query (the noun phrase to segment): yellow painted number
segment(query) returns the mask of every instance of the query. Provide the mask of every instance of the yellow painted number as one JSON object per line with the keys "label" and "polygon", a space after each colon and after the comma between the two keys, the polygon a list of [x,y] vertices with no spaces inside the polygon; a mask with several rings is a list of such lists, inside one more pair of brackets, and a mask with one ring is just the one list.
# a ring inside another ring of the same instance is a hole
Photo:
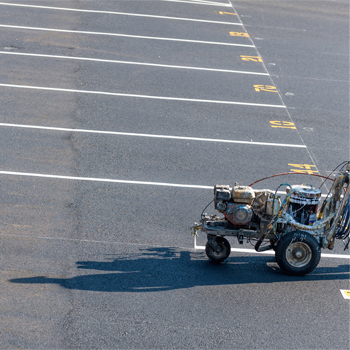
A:
{"label": "yellow painted number", "polygon": [[306,173],[310,174],[317,173],[319,172],[317,170],[313,170],[310,168],[316,168],[316,166],[315,165],[303,164],[287,164],[294,167],[299,169],[290,169],[291,171],[301,173]]}
{"label": "yellow painted number", "polygon": [[222,12],[220,10],[219,14],[222,15],[226,14],[229,15],[237,15],[237,13]]}
{"label": "yellow painted number", "polygon": [[255,91],[263,91],[274,92],[278,92],[276,87],[275,86],[267,85],[254,85]]}
{"label": "yellow painted number", "polygon": [[285,121],[270,121],[271,127],[276,128],[281,128],[292,129],[296,129],[295,124],[291,122]]}
{"label": "yellow painted number", "polygon": [[262,62],[263,62],[262,58],[258,56],[254,56],[240,55],[241,59],[244,61]]}
{"label": "yellow painted number", "polygon": [[236,36],[245,37],[249,37],[249,34],[244,32],[229,32],[230,34],[230,36]]}

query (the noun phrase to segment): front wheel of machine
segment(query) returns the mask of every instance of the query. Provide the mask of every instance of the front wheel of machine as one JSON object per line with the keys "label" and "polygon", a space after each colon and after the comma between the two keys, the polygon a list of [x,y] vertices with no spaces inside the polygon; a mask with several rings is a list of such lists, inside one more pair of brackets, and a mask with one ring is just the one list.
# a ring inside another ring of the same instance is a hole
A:
{"label": "front wheel of machine", "polygon": [[299,231],[296,231],[288,233],[281,238],[277,245],[275,253],[276,260],[280,268],[286,273],[291,275],[302,276],[314,270],[320,261],[321,253],[320,247],[316,239],[310,233]]}
{"label": "front wheel of machine", "polygon": [[216,263],[220,263],[227,259],[230,254],[231,250],[231,248],[229,242],[223,237],[218,237],[217,236],[216,241],[218,245],[221,249],[221,252],[216,252],[210,245],[208,241],[206,244],[205,251],[207,256],[211,261]]}

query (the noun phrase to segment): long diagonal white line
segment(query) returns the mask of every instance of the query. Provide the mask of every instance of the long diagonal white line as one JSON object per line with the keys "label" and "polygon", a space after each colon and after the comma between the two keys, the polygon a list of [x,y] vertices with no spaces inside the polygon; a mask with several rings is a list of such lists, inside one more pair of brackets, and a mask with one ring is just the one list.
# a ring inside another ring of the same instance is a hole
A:
{"label": "long diagonal white line", "polygon": [[44,87],[32,86],[9,84],[4,84],[0,83],[0,87],[16,88],[25,89],[29,89],[47,91],[49,91],[79,93],[91,94],[111,96],[125,97],[138,98],[152,99],[172,101],[197,102],[195,103],[206,103],[221,104],[236,105],[255,106],[260,107],[283,108],[287,107],[284,105],[278,105],[262,104],[243,102],[226,101],[216,100],[194,99],[171,97],[156,96],[119,93],[110,92],[96,91],[81,90],[69,89],[58,88]]}
{"label": "long diagonal white line", "polygon": [[219,21],[205,20],[189,18],[185,18],[165,16],[153,15],[146,14],[130,13],[110,11],[92,10],[71,8],[67,8],[47,6],[36,5],[20,4],[15,4],[0,2],[0,6],[4,6],[21,7],[30,8],[51,10],[60,11],[65,11],[85,13],[92,13],[101,14],[116,15],[136,17],[154,18],[158,19],[175,20],[195,22],[209,23],[218,24],[231,25],[235,25],[242,26],[242,23],[238,23]]}
{"label": "long diagonal white line", "polygon": [[[0,175],[17,176],[28,177],[32,177],[63,180],[82,181],[95,182],[116,183],[125,184],[142,185],[155,186],[168,187],[187,188],[198,189],[213,190],[214,186],[197,185],[185,184],[181,184],[158,182],[137,181],[131,180],[112,179],[102,178],[78,177],[62,175],[47,174],[37,173],[17,172],[11,171],[0,171]],[[277,194],[285,195],[286,193],[282,191],[277,191]],[[322,194],[323,199],[328,195]]]}
{"label": "long diagonal white line", "polygon": [[68,180],[85,181],[96,182],[119,183],[124,184],[147,185],[152,186],[173,187],[184,188],[205,189],[213,189],[213,186],[190,185],[182,184],[169,183],[157,182],[137,181],[129,180],[113,179],[99,178],[79,177],[58,175],[46,174],[30,173],[20,172],[4,171],[0,171],[0,175],[9,175],[14,176],[33,177],[54,179]]}
{"label": "long diagonal white line", "polygon": [[255,48],[255,46],[253,45],[238,44],[225,42],[216,42],[195,40],[185,39],[169,38],[161,37],[155,37],[135,35],[123,34],[113,33],[97,32],[85,31],[71,30],[59,29],[36,27],[18,26],[12,25],[8,25],[0,24],[0,27],[5,28],[20,29],[52,32],[71,33],[77,34],[98,35],[109,36],[122,37],[142,39],[153,40],[157,40],[179,42],[196,43],[203,44],[216,45],[231,46],[246,47]]}
{"label": "long diagonal white line", "polygon": [[100,59],[90,58],[71,56],[49,55],[45,54],[40,54],[26,53],[16,52],[0,51],[0,54],[11,55],[48,58],[61,59],[76,60],[96,62],[107,63],[123,64],[130,65],[136,65],[157,67],[166,68],[176,69],[193,70],[207,71],[228,73],[245,74],[250,75],[254,75],[269,76],[269,73],[258,72],[242,71],[223,69],[207,68],[188,66],[167,65],[163,64],[159,64],[140,62],[122,61],[116,60]]}
{"label": "long diagonal white line", "polygon": [[222,3],[218,3],[209,1],[199,0],[159,0],[165,2],[170,2],[185,3],[199,5],[215,6],[222,7],[230,7],[232,8],[231,4]]}
{"label": "long diagonal white line", "polygon": [[264,146],[285,147],[302,148],[306,148],[306,145],[274,143],[259,142],[247,141],[220,139],[203,138],[193,137],[177,136],[167,135],[149,134],[137,133],[121,132],[109,131],[95,130],[77,129],[67,128],[53,127],[30,125],[17,124],[5,123],[0,123],[0,127],[5,127],[20,128],[41,130],[58,131],[70,132],[85,133],[100,134],[107,135],[124,136],[141,137],[148,138],[169,139],[176,140],[197,141],[204,142],[227,143],[240,144],[255,145]]}
{"label": "long diagonal white line", "polygon": [[[214,186],[184,184],[157,182],[142,181],[128,180],[116,179],[84,177],[71,176],[50,174],[34,173],[21,172],[7,171],[0,171],[0,175],[2,175],[28,177],[42,178],[63,180],[80,181],[94,182],[113,183],[151,186],[170,187],[185,188],[198,189],[213,190]],[[285,195],[285,192],[281,191],[277,191],[278,194]],[[324,198],[327,195],[323,195]]]}
{"label": "long diagonal white line", "polygon": [[[12,233],[7,234],[5,233],[0,233],[0,237],[17,238],[27,238],[37,240],[41,240],[64,241],[70,241],[82,243],[106,244],[110,245],[112,244],[116,245],[137,246],[143,246],[154,247],[167,248],[159,244],[142,243],[130,242],[125,242],[113,240],[104,240],[82,239],[77,238],[57,237],[53,237],[37,235],[27,235],[29,234],[24,235]],[[178,246],[174,247],[172,245],[172,248],[180,249],[184,250],[188,250],[188,247],[182,247]]]}

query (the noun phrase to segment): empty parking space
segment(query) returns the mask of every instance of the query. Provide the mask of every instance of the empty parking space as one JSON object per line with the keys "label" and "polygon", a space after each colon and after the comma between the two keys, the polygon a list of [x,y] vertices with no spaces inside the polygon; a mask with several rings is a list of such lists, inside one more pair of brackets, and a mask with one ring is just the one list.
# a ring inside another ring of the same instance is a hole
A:
{"label": "empty parking space", "polygon": [[[2,83],[17,84],[59,88],[72,87],[67,82],[72,80],[72,72],[79,76],[81,72],[87,73],[81,79],[80,85],[86,89],[109,92],[117,91],[129,93],[141,93],[158,95],[162,94],[175,95],[179,85],[184,97],[200,98],[211,100],[219,99],[243,100],[252,96],[251,103],[261,103],[265,101],[277,104],[281,104],[276,88],[271,87],[271,81],[267,73],[248,71],[240,69],[223,70],[214,68],[174,65],[166,65],[128,61],[106,60],[59,56],[55,55],[42,55],[0,52],[3,58],[2,65],[8,69],[2,78]],[[207,96],[200,95],[204,89],[209,91]],[[79,80],[75,85],[79,88]],[[52,72],[61,72],[58,75]],[[225,96],[225,92],[230,95]]]}
{"label": "empty parking space", "polygon": [[[248,172],[251,164],[259,165],[262,174],[269,174],[271,161],[275,163],[275,172],[282,172],[289,168],[288,163],[308,163],[308,155],[305,148],[298,145],[286,145],[263,143],[236,143],[187,139],[174,139],[147,137],[137,137],[137,135],[112,135],[85,133],[79,133],[50,130],[25,129],[16,127],[2,128],[1,149],[11,148],[11,153],[2,152],[2,170],[61,175],[76,175],[87,177],[102,177],[130,180],[161,182],[184,183],[203,185],[213,185],[214,181],[221,182],[231,178],[242,178],[242,173]],[[293,149],[292,154],[288,160],[284,158],[285,149]],[[79,150],[79,159],[76,164],[72,163],[78,154],[75,150]],[[244,176],[247,181],[253,182],[254,178]],[[217,168],[221,169],[218,175]],[[74,171],[69,170],[74,166]]]}
{"label": "empty parking space", "polygon": [[[257,106],[245,106],[226,104],[205,103],[134,98],[122,98],[113,96],[72,93],[63,92],[59,93],[50,91],[15,88],[11,89],[5,88],[3,92],[3,98],[6,109],[2,114],[2,121],[8,123],[70,128],[155,134],[237,140],[261,142],[271,142],[299,144],[300,139],[295,129],[287,129],[288,125],[275,125],[280,127],[272,127],[271,121],[288,121],[289,118],[285,108],[264,108]],[[38,97],[45,103],[39,104],[34,101]],[[20,106],[25,107],[23,112],[17,108]]]}
{"label": "empty parking space", "polygon": [[[234,35],[237,44],[250,44],[247,34],[243,35],[243,24],[239,21],[233,22],[231,18],[224,17],[217,14],[213,20],[205,20],[171,16],[143,15],[131,12],[130,13],[120,12],[90,12],[78,9],[37,7],[24,7],[4,6],[0,4],[2,11],[2,20],[1,25],[15,25],[20,22],[21,26],[37,28],[42,28],[62,30],[85,31],[92,33],[120,34],[131,35],[140,35],[148,37],[153,37],[196,40],[207,41],[215,41],[232,42],[231,37]],[[50,24],[56,21],[60,14],[68,18],[72,18],[79,16],[81,20],[81,27],[77,28],[75,23],[71,23],[67,20],[66,27],[64,21],[61,28],[55,28]],[[24,8],[26,12],[26,16],[22,16]]]}

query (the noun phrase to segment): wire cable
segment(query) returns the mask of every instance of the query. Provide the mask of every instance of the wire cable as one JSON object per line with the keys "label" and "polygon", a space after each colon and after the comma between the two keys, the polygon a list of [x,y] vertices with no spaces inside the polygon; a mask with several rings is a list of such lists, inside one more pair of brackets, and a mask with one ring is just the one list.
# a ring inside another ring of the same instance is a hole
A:
{"label": "wire cable", "polygon": [[[331,176],[338,168],[342,166],[342,170],[344,168],[346,164],[350,162],[350,161],[345,161],[341,163],[335,168],[333,170],[330,174],[329,176]],[[321,184],[319,187],[319,189],[321,188],[327,179],[327,177]]]}
{"label": "wire cable", "polygon": [[209,202],[203,210],[201,214],[201,219],[203,216],[204,211],[208,208],[210,204],[214,202],[214,198],[213,200]]}
{"label": "wire cable", "polygon": [[350,199],[348,199],[348,201],[346,205],[342,214],[342,218],[339,224],[338,230],[337,231],[335,235],[335,238],[344,240],[349,237],[350,231]]}

